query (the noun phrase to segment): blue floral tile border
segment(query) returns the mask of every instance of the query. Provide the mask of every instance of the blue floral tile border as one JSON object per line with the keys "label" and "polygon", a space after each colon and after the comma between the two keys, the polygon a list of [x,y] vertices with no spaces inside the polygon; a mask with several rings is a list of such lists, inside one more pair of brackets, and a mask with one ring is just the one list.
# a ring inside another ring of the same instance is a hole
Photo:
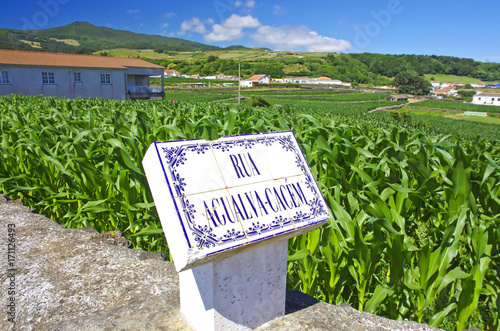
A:
{"label": "blue floral tile border", "polygon": [[[302,228],[327,221],[328,215],[328,208],[295,137],[291,131],[225,137],[216,141],[192,140],[154,143],[158,156],[161,160],[163,172],[188,246],[192,249],[204,250],[204,255],[210,255],[236,247],[277,236]],[[214,173],[203,183],[199,179],[204,173]],[[191,181],[189,176],[195,172],[197,181]],[[202,155],[204,162],[197,162]],[[216,162],[207,162],[213,157]]]}

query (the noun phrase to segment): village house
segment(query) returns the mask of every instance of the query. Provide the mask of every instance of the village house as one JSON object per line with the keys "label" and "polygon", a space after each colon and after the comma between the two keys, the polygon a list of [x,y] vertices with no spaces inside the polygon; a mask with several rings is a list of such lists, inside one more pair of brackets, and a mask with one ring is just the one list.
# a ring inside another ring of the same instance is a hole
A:
{"label": "village house", "polygon": [[[85,55],[36,52],[9,50],[0,50],[0,95],[20,94],[25,95],[37,95],[54,96],[63,98],[92,97],[111,99],[139,99],[158,98],[164,96],[163,74],[165,68],[139,59],[119,58]],[[150,76],[161,76],[161,86],[150,87]]]}
{"label": "village house", "polygon": [[335,85],[342,85],[342,81],[340,80],[332,80],[331,78],[327,77],[319,77],[313,81],[313,84],[318,84]]}
{"label": "village house", "polygon": [[457,90],[452,86],[447,86],[449,87],[444,87],[440,89],[435,89],[432,93],[435,95],[444,94],[452,96],[453,94],[453,96],[457,94]]}
{"label": "village house", "polygon": [[171,69],[165,69],[164,72],[164,76],[167,78],[175,77],[179,77],[181,76],[179,72],[175,70]]}
{"label": "village house", "polygon": [[403,94],[398,94],[400,95],[392,95],[386,98],[386,100],[391,101],[406,101],[408,100],[408,96]]}
{"label": "village house", "polygon": [[486,85],[482,83],[470,83],[471,87],[476,88],[482,88],[486,87]]}
{"label": "village house", "polygon": [[493,105],[500,106],[500,94],[490,93],[479,93],[475,95],[474,94],[472,104],[491,105]]}
{"label": "village house", "polygon": [[443,83],[441,86],[441,88],[451,87],[464,86],[466,85],[464,83],[450,82],[452,83],[448,82],[450,83]]}
{"label": "village house", "polygon": [[234,75],[225,75],[221,73],[214,76],[208,76],[200,77],[201,79],[214,80],[238,80],[239,78],[238,76]]}
{"label": "village house", "polygon": [[350,87],[352,86],[352,83],[343,82],[339,80],[329,78],[329,77],[310,78],[306,77],[294,77],[296,78],[290,77],[292,78],[284,78],[283,81],[285,83],[307,84],[328,85],[336,85]]}
{"label": "village house", "polygon": [[186,87],[203,87],[205,86],[204,83],[200,82],[180,82],[181,86]]}
{"label": "village house", "polygon": [[224,80],[239,80],[239,76],[235,75],[224,75],[219,79]]}
{"label": "village house", "polygon": [[311,83],[313,79],[305,77],[286,77],[288,78],[283,78],[282,82],[285,83],[306,84],[310,84]]}
{"label": "village house", "polygon": [[270,84],[272,79],[268,76],[264,74],[259,74],[261,75],[254,75],[249,78],[246,80],[241,80],[240,82],[240,86],[243,87],[251,87],[260,84]]}

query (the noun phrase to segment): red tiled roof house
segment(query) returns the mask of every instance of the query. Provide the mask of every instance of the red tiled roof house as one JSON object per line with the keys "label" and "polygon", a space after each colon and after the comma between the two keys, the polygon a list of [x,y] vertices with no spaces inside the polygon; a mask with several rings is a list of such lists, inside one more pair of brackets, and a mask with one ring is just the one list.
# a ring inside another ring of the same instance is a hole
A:
{"label": "red tiled roof house", "polygon": [[171,69],[165,69],[164,72],[164,76],[168,77],[166,78],[175,77],[179,77],[181,76],[179,72],[175,70]]}
{"label": "red tiled roof house", "polygon": [[118,58],[98,56],[6,50],[0,49],[0,95],[18,94],[29,95],[41,95],[71,98],[82,97],[93,97],[111,99],[144,99],[164,96],[163,77],[161,86],[150,87],[150,76],[163,76],[164,67],[138,59]]}
{"label": "red tiled roof house", "polygon": [[270,84],[271,82],[271,78],[268,76],[264,74],[259,74],[261,75],[254,75],[249,78],[245,80],[240,81],[240,85],[243,87],[251,87],[260,84]]}

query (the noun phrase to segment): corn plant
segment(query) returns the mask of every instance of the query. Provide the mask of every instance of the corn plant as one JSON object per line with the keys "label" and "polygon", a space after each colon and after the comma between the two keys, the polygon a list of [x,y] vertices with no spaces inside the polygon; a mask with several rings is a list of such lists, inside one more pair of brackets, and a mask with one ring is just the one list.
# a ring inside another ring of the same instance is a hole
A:
{"label": "corn plant", "polygon": [[[146,149],[155,141],[201,138],[211,140],[228,135],[285,130],[293,130],[329,207],[330,218],[327,225],[289,241],[288,287],[298,289],[321,300],[335,304],[346,302],[359,309],[395,319],[410,319],[449,329],[461,330],[473,326],[488,330],[499,330],[500,309],[500,149],[497,144],[498,135],[468,127],[468,134],[460,135],[455,124],[444,119],[432,120],[425,126],[410,121],[396,122],[386,114],[367,113],[378,106],[378,102],[351,103],[302,101],[282,97],[279,105],[265,110],[211,103],[193,103],[162,101],[117,101],[97,99],[65,99],[14,96],[0,97],[0,192],[17,198],[66,227],[79,228],[93,225],[98,231],[119,230],[133,242],[134,248],[169,253],[141,164]],[[444,135],[451,130],[457,131],[458,135]]]}

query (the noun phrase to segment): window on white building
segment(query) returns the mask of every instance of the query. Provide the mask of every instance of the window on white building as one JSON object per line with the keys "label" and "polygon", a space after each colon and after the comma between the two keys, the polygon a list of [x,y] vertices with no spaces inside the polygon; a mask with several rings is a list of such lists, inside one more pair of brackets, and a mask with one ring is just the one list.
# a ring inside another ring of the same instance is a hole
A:
{"label": "window on white building", "polygon": [[55,76],[53,72],[42,72],[42,83],[45,84],[55,84]]}
{"label": "window on white building", "polygon": [[1,71],[0,74],[0,84],[10,84],[9,73],[8,71]]}
{"label": "window on white building", "polygon": [[101,76],[101,84],[111,84],[111,78],[109,73],[101,73],[100,78]]}
{"label": "window on white building", "polygon": [[74,72],[74,82],[82,82],[81,77],[81,73],[79,72]]}

